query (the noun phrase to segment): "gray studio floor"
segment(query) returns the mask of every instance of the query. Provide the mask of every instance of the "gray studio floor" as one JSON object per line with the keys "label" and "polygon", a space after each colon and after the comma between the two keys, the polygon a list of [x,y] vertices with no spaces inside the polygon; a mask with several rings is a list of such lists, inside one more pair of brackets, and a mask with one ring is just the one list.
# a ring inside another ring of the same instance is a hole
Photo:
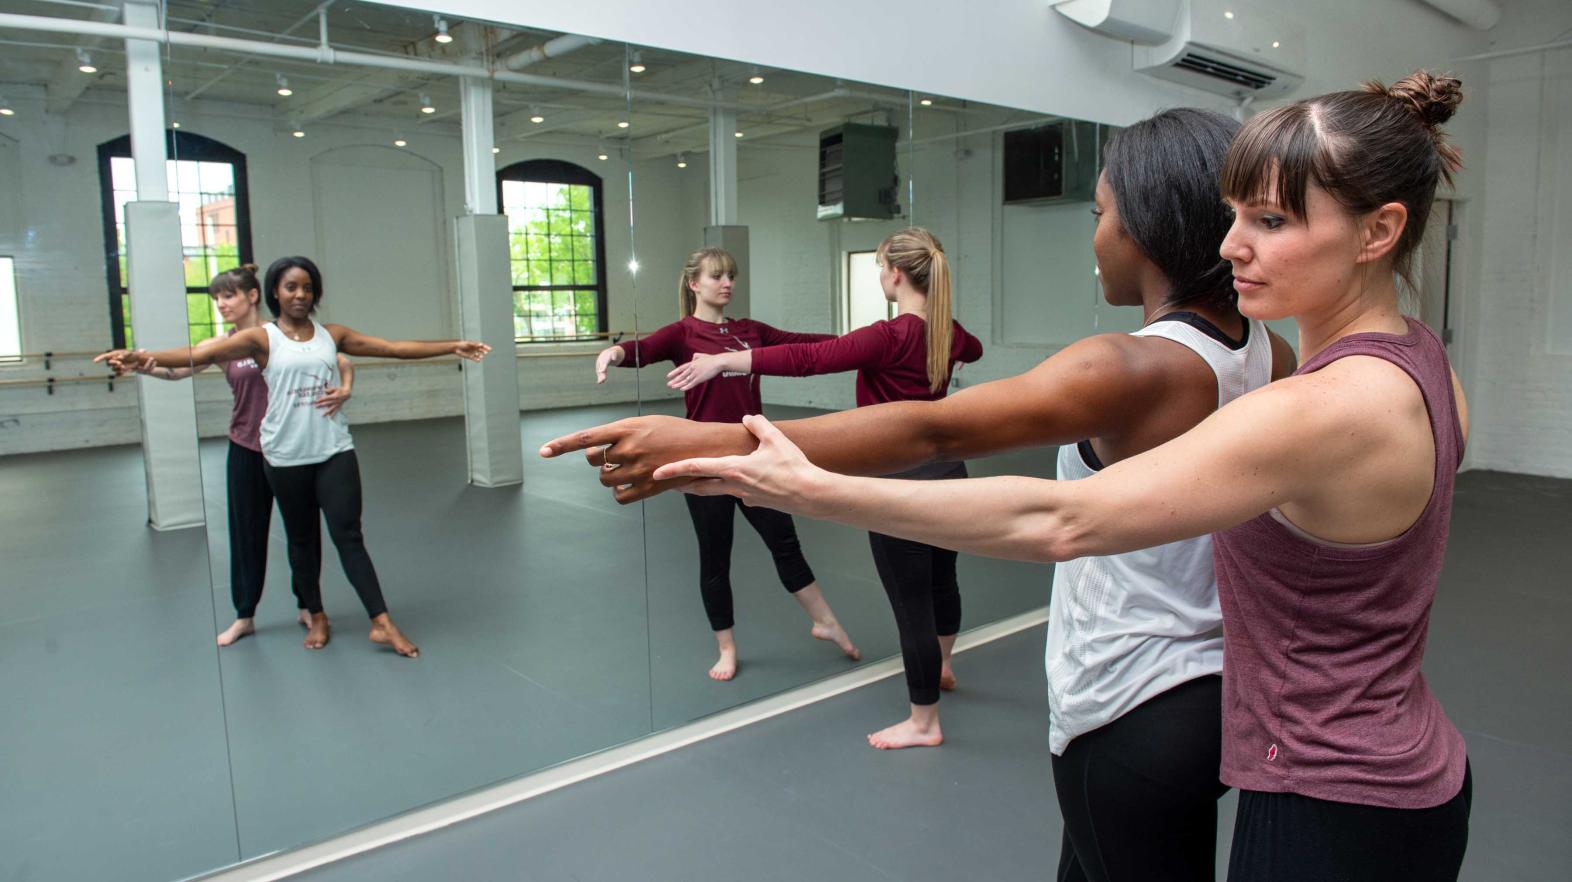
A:
{"label": "gray studio floor", "polygon": [[[967,652],[957,662],[963,689],[944,699],[947,744],[940,749],[883,753],[867,749],[860,735],[889,721],[902,705],[902,684],[891,679],[427,836],[393,845],[301,876],[316,882],[429,878],[563,880],[856,879],[923,880],[1051,878],[1061,826],[1051,792],[1045,741],[1041,628]],[[1571,482],[1496,473],[1468,473],[1459,480],[1449,558],[1434,613],[1426,670],[1432,685],[1467,738],[1476,781],[1471,837],[1463,878],[1488,882],[1563,882],[1572,874],[1572,680],[1572,603]],[[1234,800],[1224,799],[1218,849],[1225,856]]]}
{"label": "gray studio floor", "polygon": [[[527,455],[525,487],[488,490],[466,486],[462,422],[452,419],[354,427],[365,490],[365,534],[394,617],[423,649],[412,663],[366,642],[364,613],[326,546],[322,590],[336,636],[321,653],[300,648],[281,525],[274,519],[268,577],[255,635],[219,652],[212,637],[234,617],[228,594],[223,441],[202,443],[208,530],[148,530],[141,451],[125,447],[6,457],[0,465],[0,557],[5,561],[0,609],[0,879],[171,880],[299,845],[852,668],[829,644],[811,640],[799,607],[779,588],[767,550],[739,518],[733,566],[743,670],[731,684],[707,679],[715,648],[698,599],[692,527],[679,495],[628,508],[616,505],[581,461],[546,462],[531,455],[543,439],[630,413],[628,405],[527,413],[520,417]],[[896,653],[896,633],[860,531],[800,520],[802,543],[830,600],[870,661]],[[1041,567],[966,558],[967,623],[983,624],[1044,603],[1048,576]],[[975,472],[1047,473],[1052,457],[1036,453],[979,463]],[[781,418],[808,412],[771,408]]]}

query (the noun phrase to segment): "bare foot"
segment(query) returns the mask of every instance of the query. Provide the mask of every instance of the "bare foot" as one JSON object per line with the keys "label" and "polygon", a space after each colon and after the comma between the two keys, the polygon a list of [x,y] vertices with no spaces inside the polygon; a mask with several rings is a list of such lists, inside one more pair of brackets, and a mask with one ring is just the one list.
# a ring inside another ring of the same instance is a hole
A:
{"label": "bare foot", "polygon": [[331,638],[331,628],[328,618],[325,613],[310,614],[310,625],[303,644],[307,649],[316,650],[325,647]]}
{"label": "bare foot", "polygon": [[418,647],[405,637],[385,612],[374,619],[369,638],[372,642],[391,647],[400,655],[410,658],[417,658],[419,654]]}
{"label": "bare foot", "polygon": [[730,681],[735,676],[738,665],[737,660],[737,653],[735,647],[721,649],[718,660],[709,672],[710,679],[721,681]]}
{"label": "bare foot", "polygon": [[311,615],[306,609],[299,609],[297,612],[297,621],[301,626],[309,629],[311,626]]}
{"label": "bare foot", "polygon": [[242,638],[256,632],[252,618],[238,618],[228,628],[217,636],[217,645],[222,647],[231,645]]}
{"label": "bare foot", "polygon": [[870,746],[878,749],[889,750],[913,747],[936,747],[943,743],[936,704],[919,710],[916,705],[911,718],[867,736]]}
{"label": "bare foot", "polygon": [[957,681],[949,663],[945,662],[942,666],[939,681],[940,690],[951,691],[955,689],[957,685]]}
{"label": "bare foot", "polygon": [[828,624],[814,624],[811,630],[811,635],[817,639],[832,642],[849,658],[855,661],[861,658],[860,652],[851,641],[844,628],[836,621],[832,619]]}

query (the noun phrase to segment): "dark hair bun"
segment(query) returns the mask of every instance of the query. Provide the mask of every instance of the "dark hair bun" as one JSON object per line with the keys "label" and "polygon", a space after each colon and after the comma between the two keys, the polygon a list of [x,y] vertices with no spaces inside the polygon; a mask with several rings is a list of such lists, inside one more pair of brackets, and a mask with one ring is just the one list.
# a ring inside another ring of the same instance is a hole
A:
{"label": "dark hair bun", "polygon": [[257,264],[248,263],[240,265],[239,269],[254,275],[259,272],[259,268]]}
{"label": "dark hair bun", "polygon": [[1435,128],[1445,123],[1452,117],[1463,98],[1460,79],[1447,75],[1437,75],[1421,70],[1404,77],[1389,88],[1383,87],[1378,83],[1367,84],[1366,88],[1400,101],[1428,127]]}

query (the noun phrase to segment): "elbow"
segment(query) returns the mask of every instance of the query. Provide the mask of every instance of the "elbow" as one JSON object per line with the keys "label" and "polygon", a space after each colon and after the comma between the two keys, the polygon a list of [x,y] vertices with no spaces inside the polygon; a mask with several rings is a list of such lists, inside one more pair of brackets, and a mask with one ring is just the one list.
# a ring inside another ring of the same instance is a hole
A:
{"label": "elbow", "polygon": [[1034,516],[1023,531],[1022,540],[1025,559],[1039,563],[1061,563],[1091,554],[1090,531],[1084,523],[1056,512],[1045,512]]}

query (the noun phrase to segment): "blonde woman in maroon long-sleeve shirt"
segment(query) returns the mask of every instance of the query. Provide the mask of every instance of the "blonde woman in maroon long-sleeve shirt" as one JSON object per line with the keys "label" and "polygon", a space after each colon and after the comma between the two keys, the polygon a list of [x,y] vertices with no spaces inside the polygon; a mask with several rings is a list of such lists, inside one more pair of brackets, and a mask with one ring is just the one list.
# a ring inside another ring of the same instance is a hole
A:
{"label": "blonde woman in maroon long-sleeve shirt", "polygon": [[[699,544],[701,597],[718,644],[719,658],[708,674],[716,681],[730,681],[738,667],[730,576],[730,562],[735,508],[740,510],[770,550],[779,579],[813,621],[811,636],[834,643],[853,661],[861,656],[836,618],[801,551],[791,516],[768,508],[740,504],[731,496],[686,497]],[[726,317],[724,308],[730,303],[738,266],[734,257],[721,248],[704,248],[689,255],[679,281],[679,307],[682,318],[638,340],[608,347],[598,355],[595,368],[598,382],[604,382],[610,366],[639,367],[668,360],[679,365],[710,354],[787,343],[801,343],[832,339],[831,335],[792,333],[750,319]],[[686,391],[687,419],[703,422],[740,423],[746,415],[763,413],[759,379],[742,372]]]}
{"label": "blonde woman in maroon long-sleeve shirt", "polygon": [[[696,356],[668,374],[669,386],[691,392],[712,385],[716,376],[765,374],[797,377],[857,370],[856,402],[859,407],[895,401],[931,401],[945,398],[953,365],[977,361],[982,356],[982,343],[952,318],[950,275],[942,244],[926,229],[908,228],[890,236],[876,250],[884,298],[898,305],[898,316],[823,342],[790,344]],[[955,688],[950,656],[961,622],[961,602],[956,573],[957,552],[873,531],[869,533],[870,548],[897,622],[911,707],[908,719],[867,736],[870,744],[881,750],[942,744],[938,710],[940,690]],[[939,462],[891,475],[902,479],[936,480],[966,477],[964,462]]]}

